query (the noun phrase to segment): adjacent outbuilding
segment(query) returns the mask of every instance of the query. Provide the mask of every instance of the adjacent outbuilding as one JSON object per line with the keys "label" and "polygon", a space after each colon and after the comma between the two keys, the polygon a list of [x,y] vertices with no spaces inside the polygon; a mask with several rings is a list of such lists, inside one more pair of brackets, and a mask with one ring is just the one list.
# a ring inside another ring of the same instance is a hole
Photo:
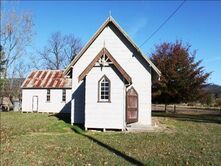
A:
{"label": "adjacent outbuilding", "polygon": [[22,89],[22,112],[36,112],[57,113],[70,113],[71,107],[71,89],[72,85],[71,84],[71,79],[65,76],[62,70],[41,70],[37,71],[32,71],[23,83],[21,87]]}

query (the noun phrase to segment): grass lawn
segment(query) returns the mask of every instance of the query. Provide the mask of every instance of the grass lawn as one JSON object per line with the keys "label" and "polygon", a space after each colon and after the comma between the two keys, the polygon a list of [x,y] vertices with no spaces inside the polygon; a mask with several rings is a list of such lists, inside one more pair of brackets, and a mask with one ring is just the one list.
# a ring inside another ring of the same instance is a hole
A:
{"label": "grass lawn", "polygon": [[148,165],[220,165],[221,161],[221,116],[176,115],[160,113],[155,113],[154,116],[158,118],[159,122],[167,126],[167,130],[159,132],[139,133],[111,132],[84,132],[76,126],[72,126],[55,116],[43,114],[5,112],[0,112],[1,120],[1,165],[88,165]]}

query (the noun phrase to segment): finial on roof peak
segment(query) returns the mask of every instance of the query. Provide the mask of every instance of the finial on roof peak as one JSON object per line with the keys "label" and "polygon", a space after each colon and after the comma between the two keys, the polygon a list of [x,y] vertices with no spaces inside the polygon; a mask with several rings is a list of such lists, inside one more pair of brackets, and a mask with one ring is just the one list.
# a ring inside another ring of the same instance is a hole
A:
{"label": "finial on roof peak", "polygon": [[109,14],[108,20],[109,18],[109,20],[113,20],[112,14],[110,9]]}
{"label": "finial on roof peak", "polygon": [[111,10],[109,10],[109,18],[111,18]]}

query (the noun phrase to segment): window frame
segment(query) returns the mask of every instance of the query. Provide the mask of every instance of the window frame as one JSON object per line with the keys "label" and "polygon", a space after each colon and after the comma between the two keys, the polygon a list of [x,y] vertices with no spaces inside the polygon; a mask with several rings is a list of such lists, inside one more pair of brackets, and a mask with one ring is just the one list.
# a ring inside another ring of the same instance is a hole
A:
{"label": "window frame", "polygon": [[66,104],[66,89],[62,89],[62,102],[65,102]]}
{"label": "window frame", "polygon": [[[109,78],[105,75],[103,75],[98,82],[98,102],[101,103],[108,103],[109,102],[110,104],[111,100],[111,82]],[[101,83],[104,78],[108,81],[109,84],[109,88],[108,93],[109,91],[108,95],[108,99],[101,99]]]}
{"label": "window frame", "polygon": [[51,100],[51,90],[49,89],[47,89],[46,96],[46,102],[50,102]]}

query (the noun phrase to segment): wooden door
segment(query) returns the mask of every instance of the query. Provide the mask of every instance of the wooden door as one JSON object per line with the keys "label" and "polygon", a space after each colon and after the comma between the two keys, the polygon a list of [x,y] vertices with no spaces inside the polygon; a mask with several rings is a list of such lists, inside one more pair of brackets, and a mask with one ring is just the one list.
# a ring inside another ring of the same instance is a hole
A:
{"label": "wooden door", "polygon": [[32,103],[32,111],[34,112],[38,111],[38,96],[33,96]]}
{"label": "wooden door", "polygon": [[129,89],[126,94],[126,122],[127,124],[137,122],[138,120],[138,95],[135,89],[133,87]]}

